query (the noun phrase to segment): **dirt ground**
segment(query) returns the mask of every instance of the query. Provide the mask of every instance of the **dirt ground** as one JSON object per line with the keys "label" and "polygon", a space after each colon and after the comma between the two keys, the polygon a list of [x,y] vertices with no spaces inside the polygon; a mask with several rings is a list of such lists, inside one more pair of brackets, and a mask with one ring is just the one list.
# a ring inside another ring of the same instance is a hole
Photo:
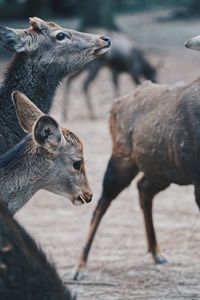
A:
{"label": "dirt ground", "polygon": [[[199,213],[194,199],[192,186],[182,187],[171,185],[168,189],[157,196],[154,202],[155,225],[163,253],[168,257],[170,263],[160,266],[155,266],[147,250],[142,216],[139,204],[135,182],[115,200],[105,216],[97,234],[93,245],[84,280],[78,284],[68,284],[72,290],[77,292],[78,299],[97,300],[129,300],[138,299],[143,300],[200,299],[200,257],[199,253],[200,241],[200,222]],[[74,268],[85,240],[91,216],[101,191],[102,179],[111,150],[111,144],[107,120],[110,107],[113,100],[113,92],[109,72],[104,68],[90,90],[98,119],[93,122],[87,119],[87,111],[81,89],[81,85],[84,75],[80,76],[72,86],[70,112],[69,120],[64,125],[70,128],[80,136],[84,143],[88,174],[94,194],[94,198],[91,204],[80,207],[75,207],[67,200],[44,191],[37,193],[31,200],[15,217],[23,224],[42,246],[52,261],[54,261],[62,277],[66,282],[71,280]],[[163,83],[171,83],[182,80],[189,82],[200,75],[200,53],[184,48],[184,40],[200,33],[200,21],[192,21],[165,23],[157,23],[156,18],[161,12],[123,16],[117,17],[117,22],[148,50],[147,54],[154,64],[161,62],[159,72],[159,81]],[[135,88],[127,74],[121,77],[121,94],[129,93]],[[62,91],[60,90],[51,113],[60,121],[62,106],[61,108]]]}

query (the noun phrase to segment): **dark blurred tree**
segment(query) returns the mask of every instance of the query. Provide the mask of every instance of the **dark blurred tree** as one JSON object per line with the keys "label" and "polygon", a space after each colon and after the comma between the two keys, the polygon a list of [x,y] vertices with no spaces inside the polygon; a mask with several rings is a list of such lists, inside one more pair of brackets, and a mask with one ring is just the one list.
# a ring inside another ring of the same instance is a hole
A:
{"label": "dark blurred tree", "polygon": [[200,14],[200,0],[192,0],[187,4],[189,5],[181,6],[181,7],[174,10],[169,15],[162,17],[158,18],[158,20],[163,22],[164,21],[182,20],[184,20],[192,18],[199,18]]}
{"label": "dark blurred tree", "polygon": [[115,16],[114,9],[114,1],[112,0],[83,0],[85,1],[80,1],[80,11],[82,19],[81,26],[81,30],[83,30],[88,27],[102,27],[107,28],[113,30],[118,30],[117,26],[114,21],[114,14]]}
{"label": "dark blurred tree", "polygon": [[28,0],[27,3],[26,11],[29,17],[30,16],[35,16],[35,15],[39,17],[48,17],[51,13],[51,9],[52,5],[51,1],[45,0]]}
{"label": "dark blurred tree", "polygon": [[198,0],[192,0],[191,4],[190,5],[190,9],[191,13],[196,14],[200,14],[200,1]]}

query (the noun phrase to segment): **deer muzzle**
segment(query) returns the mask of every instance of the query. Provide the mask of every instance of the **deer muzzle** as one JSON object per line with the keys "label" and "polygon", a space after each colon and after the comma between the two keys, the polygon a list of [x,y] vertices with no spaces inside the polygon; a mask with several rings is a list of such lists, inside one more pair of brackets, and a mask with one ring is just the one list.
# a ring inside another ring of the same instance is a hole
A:
{"label": "deer muzzle", "polygon": [[74,199],[72,202],[73,202],[73,204],[78,206],[89,203],[90,201],[91,203],[92,197],[92,193],[83,193],[85,194],[79,193]]}
{"label": "deer muzzle", "polygon": [[185,42],[185,47],[195,50],[200,51],[200,35],[199,35],[195,37],[190,39]]}
{"label": "deer muzzle", "polygon": [[97,56],[101,56],[107,53],[109,50],[111,46],[111,41],[108,37],[104,36],[101,36],[99,40],[99,44],[97,49],[95,49],[95,55]]}

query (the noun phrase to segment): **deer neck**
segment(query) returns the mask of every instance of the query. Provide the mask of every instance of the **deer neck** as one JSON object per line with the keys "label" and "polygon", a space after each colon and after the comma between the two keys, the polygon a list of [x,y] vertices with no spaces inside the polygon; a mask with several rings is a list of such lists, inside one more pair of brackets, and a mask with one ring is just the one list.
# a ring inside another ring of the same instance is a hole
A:
{"label": "deer neck", "polygon": [[11,93],[15,90],[18,90],[22,92],[27,96],[45,113],[49,112],[57,86],[58,86],[61,79],[56,69],[52,64],[43,64],[37,60],[32,56],[25,53],[21,53],[16,55],[13,60],[9,67],[1,90],[0,97],[7,102],[9,102]]}
{"label": "deer neck", "polygon": [[28,136],[24,139],[10,151],[0,157],[0,197],[6,205],[11,214],[15,214],[37,191],[41,189],[45,181],[45,174],[49,169],[51,167],[47,160],[45,160],[41,152],[34,146],[31,138]]}
{"label": "deer neck", "polygon": [[13,61],[8,69],[6,77],[0,90],[0,155],[5,153],[15,145],[20,142],[25,135],[18,123],[14,107],[11,98],[11,94],[14,90],[18,90],[22,92],[27,96],[46,114],[50,109],[56,89],[62,77],[59,73],[58,68],[49,63],[44,65],[41,64],[29,55],[22,53],[15,56]]}

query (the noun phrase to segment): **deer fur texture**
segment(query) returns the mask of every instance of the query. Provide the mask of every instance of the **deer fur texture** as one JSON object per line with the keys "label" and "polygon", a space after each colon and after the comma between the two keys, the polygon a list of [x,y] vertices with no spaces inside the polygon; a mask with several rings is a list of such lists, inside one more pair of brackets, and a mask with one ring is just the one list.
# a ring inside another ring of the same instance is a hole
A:
{"label": "deer fur texture", "polygon": [[47,260],[46,256],[42,250],[18,222],[14,220],[1,201],[0,202],[0,299],[5,300],[46,300],[44,299],[53,300],[76,300],[71,294],[58,275],[54,265]]}

